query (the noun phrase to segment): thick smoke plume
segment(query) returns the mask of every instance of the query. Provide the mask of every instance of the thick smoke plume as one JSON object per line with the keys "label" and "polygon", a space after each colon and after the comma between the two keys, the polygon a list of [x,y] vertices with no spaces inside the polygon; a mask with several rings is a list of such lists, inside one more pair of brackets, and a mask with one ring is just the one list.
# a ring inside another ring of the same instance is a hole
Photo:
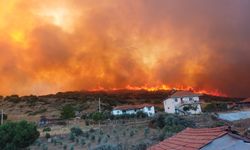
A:
{"label": "thick smoke plume", "polygon": [[45,0],[41,1],[33,0],[0,0],[0,50],[1,54],[0,65],[0,94],[46,94],[60,91],[77,90],[140,88],[162,87],[167,88],[187,88],[191,87],[196,90],[215,91],[231,96],[250,96],[250,16],[250,0],[202,0],[191,0],[187,1],[179,0],[111,0],[107,1],[93,0]]}

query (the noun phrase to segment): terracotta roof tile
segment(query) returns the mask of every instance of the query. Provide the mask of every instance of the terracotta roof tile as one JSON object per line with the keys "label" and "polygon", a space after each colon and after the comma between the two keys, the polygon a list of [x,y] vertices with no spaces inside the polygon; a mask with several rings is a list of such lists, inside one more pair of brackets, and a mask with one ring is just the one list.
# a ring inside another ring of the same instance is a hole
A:
{"label": "terracotta roof tile", "polygon": [[226,134],[227,133],[226,128],[227,127],[219,127],[215,128],[205,128],[197,129],[187,128],[174,136],[171,137],[147,149],[150,150],[197,150],[203,147],[215,139],[220,137]]}
{"label": "terracotta roof tile", "polygon": [[170,96],[171,98],[182,97],[187,97],[200,96],[200,94],[194,93],[190,91],[178,91],[176,92]]}
{"label": "terracotta roof tile", "polygon": [[245,102],[249,103],[250,102],[250,98],[248,98],[246,99],[241,102]]}
{"label": "terracotta roof tile", "polygon": [[141,109],[145,107],[150,107],[155,105],[152,104],[141,104],[137,105],[123,105],[114,107],[113,109],[118,110],[122,110],[137,109]]}

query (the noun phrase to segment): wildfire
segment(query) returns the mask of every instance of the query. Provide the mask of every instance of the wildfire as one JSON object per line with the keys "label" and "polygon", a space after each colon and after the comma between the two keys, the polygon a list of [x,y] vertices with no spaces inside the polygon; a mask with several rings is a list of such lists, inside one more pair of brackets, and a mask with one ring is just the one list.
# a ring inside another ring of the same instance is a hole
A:
{"label": "wildfire", "polygon": [[147,86],[133,86],[129,85],[124,88],[108,88],[99,87],[88,91],[110,91],[127,90],[136,90],[134,91],[140,90],[144,90],[154,92],[154,91],[167,90],[175,90],[180,91],[178,90],[187,91],[191,91],[195,93],[204,94],[215,96],[220,96],[227,97],[227,95],[223,93],[218,90],[212,90],[196,89],[195,88],[188,86],[183,86],[173,87],[175,88],[166,85],[154,86],[153,87]]}
{"label": "wildfire", "polygon": [[183,2],[167,0],[136,1],[112,0],[108,1],[92,0],[45,0],[41,1],[33,0],[0,0],[0,84],[0,95],[6,95],[17,94],[21,95],[34,94],[40,95],[65,91],[94,90],[117,90],[121,89],[154,91],[161,90],[186,90],[219,96],[249,96],[250,80],[248,76],[250,63],[249,58],[249,36],[245,36],[249,29],[249,2],[231,1],[224,5],[206,0],[212,4],[204,5],[205,2]]}

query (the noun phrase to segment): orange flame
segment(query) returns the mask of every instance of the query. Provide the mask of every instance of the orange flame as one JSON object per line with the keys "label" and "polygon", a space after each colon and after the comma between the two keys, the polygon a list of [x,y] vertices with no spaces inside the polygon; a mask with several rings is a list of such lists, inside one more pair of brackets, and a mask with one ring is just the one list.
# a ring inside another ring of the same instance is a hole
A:
{"label": "orange flame", "polygon": [[163,84],[159,86],[146,86],[148,85],[142,86],[134,86],[128,85],[124,88],[108,88],[99,87],[88,91],[109,91],[126,90],[136,90],[134,91],[140,90],[144,90],[152,92],[154,91],[165,90],[175,90],[179,91],[180,90],[187,91],[191,91],[195,93],[204,94],[215,96],[220,96],[227,97],[227,95],[223,93],[218,90],[210,90],[200,89],[196,89],[190,86],[185,86],[171,87]]}

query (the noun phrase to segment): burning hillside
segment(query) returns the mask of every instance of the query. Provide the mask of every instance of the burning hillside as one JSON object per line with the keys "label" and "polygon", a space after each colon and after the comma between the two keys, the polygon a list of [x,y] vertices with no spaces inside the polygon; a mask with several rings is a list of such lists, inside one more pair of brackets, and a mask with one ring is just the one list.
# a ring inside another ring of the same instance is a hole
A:
{"label": "burning hillside", "polygon": [[55,93],[59,91],[128,89],[134,90],[145,89],[149,91],[174,89],[181,90],[191,90],[201,93],[206,93],[216,95],[241,96],[245,97],[249,96],[250,80],[249,76],[250,56],[249,50],[250,32],[249,10],[250,4],[248,0],[237,1],[233,0],[211,1],[212,0],[203,1],[191,0],[187,2],[166,0],[140,0],[136,1],[130,0],[126,1],[120,0],[103,1],[95,0],[46,0],[42,1],[32,0],[27,1],[21,0],[0,0],[0,50],[1,54],[0,65],[0,94],[6,95],[15,94],[25,95],[30,94],[42,94]]}

